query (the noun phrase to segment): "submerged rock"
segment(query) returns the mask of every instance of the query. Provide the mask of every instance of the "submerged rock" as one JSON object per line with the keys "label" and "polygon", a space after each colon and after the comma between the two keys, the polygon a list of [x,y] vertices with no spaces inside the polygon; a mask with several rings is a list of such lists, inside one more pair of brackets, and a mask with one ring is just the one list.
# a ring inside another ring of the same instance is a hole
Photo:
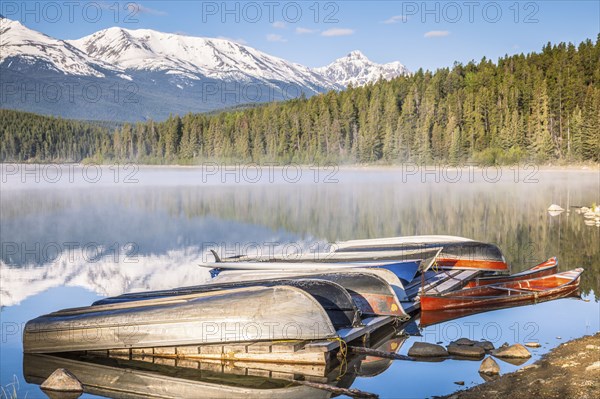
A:
{"label": "submerged rock", "polygon": [[68,370],[63,368],[58,368],[41,384],[40,388],[44,390],[56,391],[71,392],[83,392],[83,387],[80,381]]}
{"label": "submerged rock", "polygon": [[500,368],[496,361],[491,357],[486,357],[488,358],[484,359],[480,366],[479,373],[483,374],[488,376],[497,375],[500,373]]}
{"label": "submerged rock", "polygon": [[448,353],[445,348],[439,345],[422,342],[415,342],[408,352],[408,356],[415,357],[441,357],[448,356]]}
{"label": "submerged rock", "polygon": [[459,345],[452,344],[447,347],[448,353],[452,355],[458,356],[471,357],[482,358],[485,354],[485,350],[481,347],[477,346]]}
{"label": "submerged rock", "polygon": [[516,358],[520,359],[527,358],[531,357],[531,353],[524,346],[520,344],[516,344],[506,347],[502,347],[499,349],[492,352],[493,355],[500,358]]}

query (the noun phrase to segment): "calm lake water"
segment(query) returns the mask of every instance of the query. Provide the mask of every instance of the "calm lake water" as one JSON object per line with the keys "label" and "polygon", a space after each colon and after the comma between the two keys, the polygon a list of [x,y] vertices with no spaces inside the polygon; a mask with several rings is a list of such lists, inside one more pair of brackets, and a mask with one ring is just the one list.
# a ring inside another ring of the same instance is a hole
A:
{"label": "calm lake water", "polygon": [[[486,170],[406,167],[373,169],[320,167],[307,168],[243,167],[222,168],[212,164],[199,168],[113,166],[109,167],[41,166],[2,165],[0,234],[2,243],[0,293],[2,335],[0,361],[0,398],[15,390],[19,398],[45,398],[38,386],[25,382],[21,335],[23,324],[38,315],[68,307],[84,306],[99,298],[130,292],[199,284],[209,279],[209,272],[197,266],[199,261],[213,259],[205,254],[208,248],[216,248],[224,255],[260,250],[286,254],[314,249],[339,240],[406,235],[437,234],[464,236],[498,244],[516,272],[554,256],[559,258],[560,271],[581,267],[587,269],[582,277],[582,299],[572,298],[473,315],[421,328],[417,319],[410,337],[394,341],[392,349],[400,345],[399,353],[405,354],[414,341],[441,342],[445,344],[459,337],[490,340],[495,344],[536,341],[542,345],[524,365],[529,364],[564,341],[600,331],[600,227],[585,224],[585,218],[570,207],[600,203],[600,170],[540,171],[531,166]],[[460,388],[455,382],[464,380],[466,388],[483,382],[477,371],[480,361],[447,360],[442,362],[379,362],[374,372],[366,372],[368,362],[361,363],[362,372],[347,371],[348,385],[387,398],[420,398],[448,394]],[[553,217],[546,210],[553,203],[567,210]],[[499,361],[502,374],[523,367]]]}

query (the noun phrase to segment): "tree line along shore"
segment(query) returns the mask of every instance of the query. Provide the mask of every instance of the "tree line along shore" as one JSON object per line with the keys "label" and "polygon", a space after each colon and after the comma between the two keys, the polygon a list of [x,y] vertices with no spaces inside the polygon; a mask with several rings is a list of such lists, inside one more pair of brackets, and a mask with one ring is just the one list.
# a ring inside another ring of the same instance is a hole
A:
{"label": "tree line along shore", "polygon": [[10,110],[0,110],[0,162],[43,162],[92,160],[96,162],[128,161],[151,164],[193,164],[208,160],[257,162],[270,161],[304,163],[318,162],[361,163],[441,162],[456,163],[470,161],[485,165],[506,164],[528,161],[542,163],[580,163],[600,161],[600,34],[595,42],[589,39],[577,45],[566,43],[545,45],[540,52],[507,56],[493,62],[485,58],[480,61],[439,69],[434,72],[419,70],[411,75],[337,92],[333,91],[312,97],[237,108],[218,113],[174,115],[163,121],[147,121],[136,123],[77,121]]}

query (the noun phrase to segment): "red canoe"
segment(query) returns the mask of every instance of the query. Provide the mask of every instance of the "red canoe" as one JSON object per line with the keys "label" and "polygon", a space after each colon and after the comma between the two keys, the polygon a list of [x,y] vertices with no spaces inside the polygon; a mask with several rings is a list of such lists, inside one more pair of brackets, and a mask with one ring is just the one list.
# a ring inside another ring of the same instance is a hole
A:
{"label": "red canoe", "polygon": [[565,298],[580,298],[580,293],[578,287],[575,287],[572,292],[569,292],[557,298],[547,297],[535,299],[528,301],[523,301],[515,303],[493,305],[488,305],[484,307],[476,308],[455,309],[422,311],[420,315],[419,326],[423,328],[428,326],[445,322],[465,317],[492,311],[517,307],[522,306],[527,306],[533,304]]}
{"label": "red canoe", "polygon": [[421,309],[425,311],[434,310],[480,308],[492,305],[507,304],[513,304],[521,302],[537,301],[539,299],[547,299],[558,298],[569,295],[579,287],[580,276],[584,269],[579,268],[574,270],[536,278],[483,286],[452,292],[442,295],[425,295],[420,298]]}
{"label": "red canoe", "polygon": [[498,276],[480,277],[470,281],[466,284],[464,288],[471,288],[480,286],[510,282],[523,280],[547,276],[557,273],[558,265],[558,261],[556,257],[552,257],[546,261],[522,272],[505,276]]}

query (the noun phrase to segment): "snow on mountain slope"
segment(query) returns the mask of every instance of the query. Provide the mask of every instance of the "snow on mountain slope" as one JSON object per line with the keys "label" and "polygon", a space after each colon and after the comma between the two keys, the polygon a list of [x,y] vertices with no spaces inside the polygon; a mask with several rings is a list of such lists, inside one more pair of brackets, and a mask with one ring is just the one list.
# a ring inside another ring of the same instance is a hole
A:
{"label": "snow on mountain slope", "polygon": [[113,27],[76,40],[68,42],[90,56],[126,69],[160,71],[198,80],[197,74],[210,78],[228,81],[248,81],[254,79],[265,81],[276,80],[313,88],[315,86],[330,89],[339,88],[338,86],[306,67],[269,55],[247,46],[223,39],[213,39],[158,32],[147,29],[131,30]]}
{"label": "snow on mountain slope", "polygon": [[318,73],[322,75],[328,79],[344,86],[351,84],[354,86],[360,86],[377,81],[381,78],[388,80],[402,75],[406,75],[410,73],[406,67],[399,62],[395,62],[384,64],[378,64],[371,61],[363,54],[359,51],[353,51],[346,56],[338,59],[326,66],[313,69]]}
{"label": "snow on mountain slope", "polygon": [[58,40],[26,27],[19,22],[5,18],[0,16],[0,63],[17,56],[20,61],[31,63],[42,61],[46,63],[48,67],[62,73],[71,75],[105,77],[100,69],[111,69],[111,66],[95,60],[63,40]]}

